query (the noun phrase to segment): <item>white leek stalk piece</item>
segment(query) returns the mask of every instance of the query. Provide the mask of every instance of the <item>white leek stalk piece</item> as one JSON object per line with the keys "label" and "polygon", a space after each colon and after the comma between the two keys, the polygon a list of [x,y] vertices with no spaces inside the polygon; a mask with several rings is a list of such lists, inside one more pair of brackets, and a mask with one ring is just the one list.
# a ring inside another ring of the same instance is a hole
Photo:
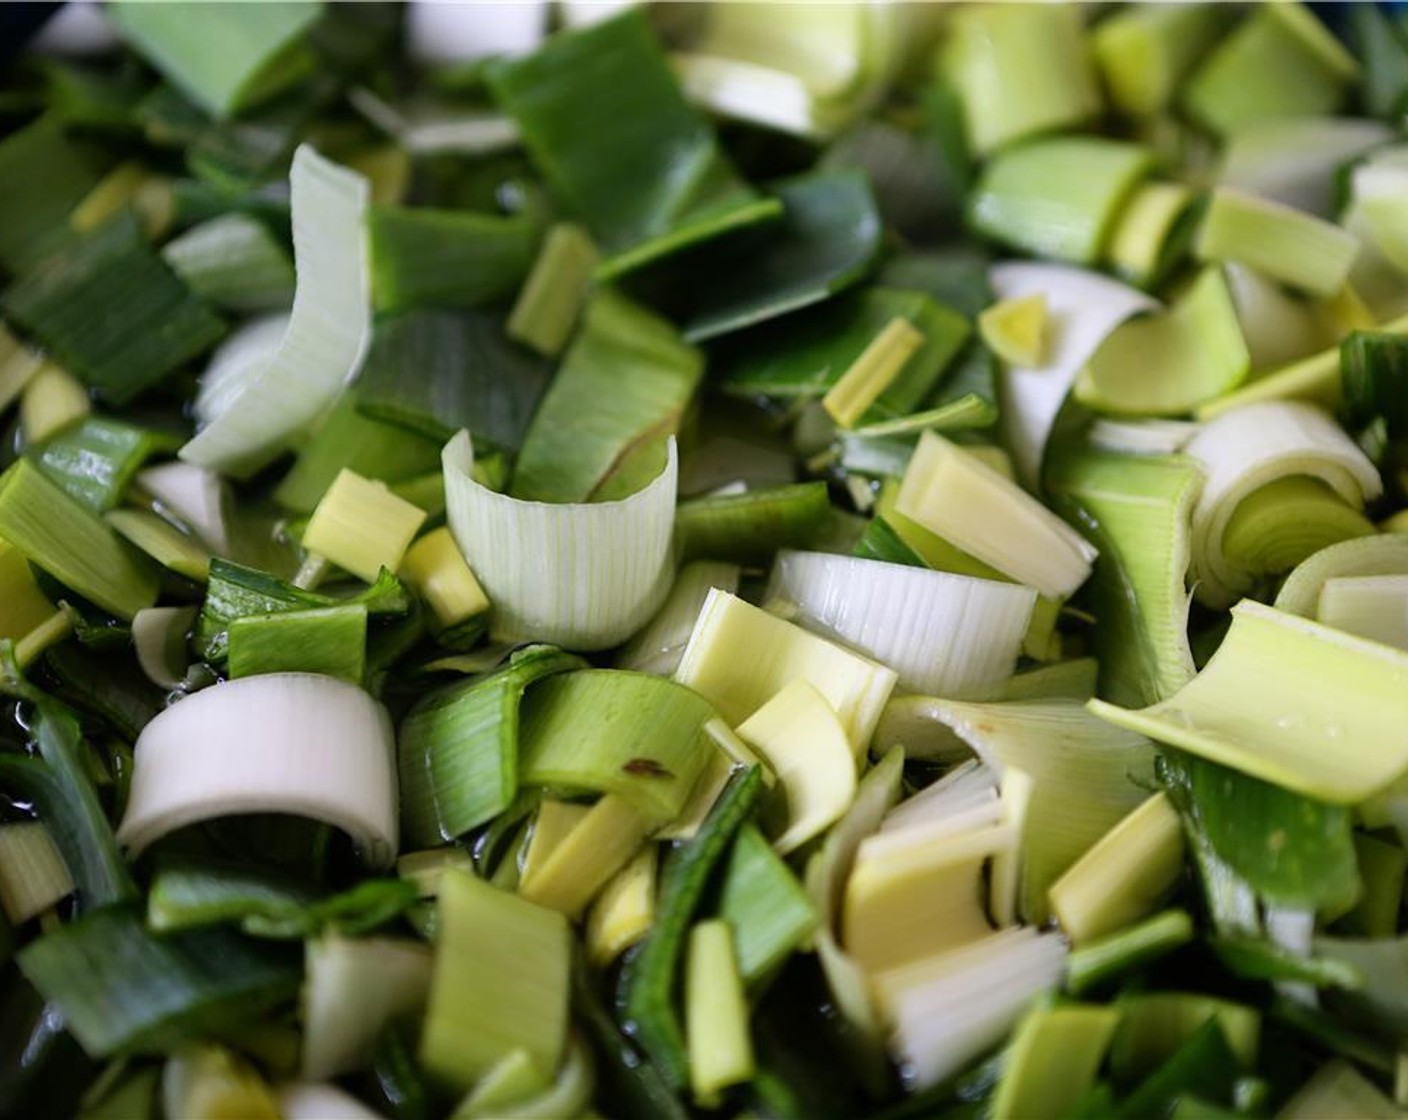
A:
{"label": "white leek stalk piece", "polygon": [[898,677],[894,671],[791,624],[718,589],[710,590],[674,679],[701,694],[730,724],[739,725],[789,684],[802,679],[816,689],[840,720],[855,755],[861,758]]}
{"label": "white leek stalk piece", "polygon": [[901,481],[895,511],[1019,583],[1033,587],[1044,596],[1064,599],[1088,579],[1097,550],[1078,532],[1010,480],[936,433],[924,432]]}
{"label": "white leek stalk piece", "polygon": [[277,353],[291,322],[291,315],[285,311],[251,318],[234,329],[213,352],[200,380],[193,406],[195,418],[200,425],[210,424],[263,375],[264,370]]}
{"label": "white leek stalk piece", "polygon": [[285,1120],[380,1120],[379,1115],[368,1108],[359,1100],[333,1084],[298,1082],[277,1087],[276,1098],[280,1115]]}
{"label": "white leek stalk piece", "polygon": [[446,444],[442,456],[449,527],[492,602],[491,633],[494,640],[538,640],[580,650],[604,649],[618,644],[641,628],[667,596],[673,572],[671,550],[678,467],[675,439],[668,440],[665,467],[653,481],[628,498],[608,502],[557,504],[519,500],[486,488],[473,478],[474,450],[469,432],[461,431]]}
{"label": "white leek stalk piece", "polygon": [[1028,587],[885,562],[826,553],[781,551],[776,558],[765,600],[783,600],[795,607],[795,622],[843,643],[892,668],[899,674],[898,686],[905,691],[963,699],[988,699],[996,696],[1013,673],[1036,599],[1036,592]]}
{"label": "white leek stalk piece", "polygon": [[1341,577],[1327,580],[1321,590],[1317,620],[1327,626],[1408,652],[1408,575]]}
{"label": "white leek stalk piece", "polygon": [[11,926],[17,926],[44,912],[73,891],[74,886],[70,873],[44,824],[36,821],[0,825],[0,907]]}
{"label": "white leek stalk piece", "polygon": [[1002,374],[1002,437],[1015,460],[1020,480],[1031,489],[1038,485],[1042,462],[1051,429],[1075,379],[1108,335],[1120,324],[1136,313],[1158,310],[1159,304],[1145,293],[1096,273],[1065,265],[1030,262],[1005,262],[992,267],[988,276],[998,299],[1009,300],[1040,294],[1046,298],[1049,340],[1041,366],[1029,367],[1006,366]]}
{"label": "white leek stalk piece", "polygon": [[398,1018],[418,1016],[426,1004],[432,971],[431,949],[418,941],[378,937],[350,939],[329,933],[305,943],[305,978],[302,993],[304,1036],[300,1076],[309,1081],[326,1080],[370,1066],[376,1043],[388,1025]]}
{"label": "white leek stalk piece", "polygon": [[736,593],[741,577],[741,569],[738,564],[701,560],[686,564],[677,575],[668,597],[656,615],[623,649],[616,660],[619,668],[669,676],[676,671],[704,602],[712,588],[718,588],[729,593]]}
{"label": "white leek stalk piece", "polygon": [[1357,157],[1393,139],[1393,130],[1381,122],[1367,119],[1306,116],[1297,115],[1253,121],[1227,135],[1217,176],[1217,183],[1324,218],[1332,218],[1335,210],[1335,177],[1339,170]]}
{"label": "white leek stalk piece", "polygon": [[1063,938],[1027,927],[1000,931],[970,945],[889,970],[874,977],[874,988],[891,1024],[890,1046],[912,1088],[918,1092],[942,1082],[1001,1041],[1031,1004],[1044,993],[1060,986],[1068,953]]}
{"label": "white leek stalk piece", "polygon": [[1408,655],[1245,599],[1232,608],[1232,627],[1211,660],[1198,676],[1171,698],[1137,712],[1092,699],[1087,707],[1100,718],[1318,800],[1344,805],[1362,802],[1408,771],[1408,739],[1401,730],[1408,725]]}
{"label": "white leek stalk piece", "polygon": [[367,865],[386,868],[395,860],[398,838],[394,733],[386,709],[363,690],[334,678],[302,673],[256,675],[201,690],[162,712],[147,724],[137,740],[129,803],[118,831],[118,840],[135,854],[177,828],[222,816],[255,813],[288,813],[322,821],[347,831]]}
{"label": "white leek stalk piece", "polygon": [[1088,440],[1093,447],[1102,450],[1144,455],[1171,455],[1183,449],[1199,430],[1199,425],[1193,422],[1161,419],[1139,420],[1120,420],[1101,418],[1093,423],[1088,432]]}
{"label": "white leek stalk piece", "polygon": [[305,143],[295,153],[290,176],[293,232],[297,284],[291,317],[277,352],[221,404],[221,410],[180,450],[181,459],[244,478],[269,462],[293,439],[321,417],[362,365],[370,333],[370,288],[365,223],[370,188],[366,177],[330,162]]}
{"label": "white leek stalk piece", "polygon": [[1331,579],[1371,576],[1408,575],[1408,534],[1388,533],[1340,542],[1317,552],[1297,566],[1286,578],[1273,604],[1277,610],[1307,618],[1315,618],[1324,585]]}
{"label": "white leek stalk piece", "polygon": [[192,607],[155,607],[142,609],[134,615],[131,626],[133,643],[139,666],[150,681],[164,689],[174,689],[180,685],[190,665],[190,658],[187,652],[187,640],[198,609]]}
{"label": "white leek stalk piece", "polygon": [[417,61],[427,63],[461,63],[494,56],[515,57],[532,52],[546,37],[550,5],[544,0],[524,0],[511,4],[449,4],[416,0],[406,6],[407,51]]}
{"label": "white leek stalk piece", "polygon": [[157,512],[180,521],[195,534],[197,538],[217,555],[228,556],[231,548],[230,533],[228,525],[228,495],[226,485],[214,471],[188,463],[170,462],[142,470],[135,478],[136,485],[154,500]]}
{"label": "white leek stalk piece", "polygon": [[1355,510],[1381,492],[1381,480],[1373,464],[1327,412],[1297,401],[1266,401],[1229,411],[1208,422],[1184,450],[1201,464],[1206,481],[1192,514],[1192,573],[1197,599],[1212,607],[1227,607],[1251,586],[1255,574],[1241,569],[1224,553],[1224,535],[1240,503],[1255,491],[1282,478],[1301,476],[1320,480]]}
{"label": "white leek stalk piece", "polygon": [[1307,299],[1292,294],[1254,269],[1236,262],[1227,262],[1222,269],[1237,313],[1240,329],[1249,351],[1253,370],[1260,371],[1275,369],[1311,356],[1337,342],[1327,331],[1321,318]]}
{"label": "white leek stalk piece", "polygon": [[824,697],[804,679],[793,680],[737,728],[739,737],[758,751],[776,774],[786,798],[787,828],[773,843],[780,854],[789,853],[833,824],[848,808],[856,791],[856,765],[845,729]]}

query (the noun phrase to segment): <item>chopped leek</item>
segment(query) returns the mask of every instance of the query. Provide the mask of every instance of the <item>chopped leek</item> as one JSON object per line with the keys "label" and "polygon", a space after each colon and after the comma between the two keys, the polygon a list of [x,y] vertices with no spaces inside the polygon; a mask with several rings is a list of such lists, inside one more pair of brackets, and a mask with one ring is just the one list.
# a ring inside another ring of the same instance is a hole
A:
{"label": "chopped leek", "polygon": [[228,668],[231,679],[266,673],[301,672],[322,674],[360,685],[365,673],[367,610],[361,603],[344,606],[241,617],[231,621],[228,632]]}
{"label": "chopped leek", "polygon": [[1034,367],[1043,365],[1050,325],[1045,297],[1040,291],[1030,295],[999,302],[982,312],[978,320],[978,327],[984,341],[997,356],[1010,365],[1022,367]]}
{"label": "chopped leek", "polygon": [[1213,46],[1225,22],[1216,4],[1195,3],[1183,5],[1144,5],[1127,7],[1097,25],[1092,34],[1092,46],[1114,107],[1125,115],[1137,117],[1153,115],[1169,107],[1189,70],[1206,50]]}
{"label": "chopped leek", "polygon": [[[675,518],[676,546],[682,560],[728,560],[738,564],[765,566],[779,548],[807,548],[817,543],[833,514],[824,482],[809,482],[736,493],[707,496],[683,502],[677,507]],[[730,593],[737,588],[719,586]]]}
{"label": "chopped leek", "polygon": [[696,924],[690,932],[685,981],[686,1030],[688,1039],[691,1082],[696,1100],[708,1107],[719,1099],[720,1090],[749,1079],[754,1073],[754,1058],[748,1027],[748,1013],[734,951],[731,929],[726,921],[717,919]]}
{"label": "chopped leek", "polygon": [[651,830],[651,819],[633,806],[630,800],[618,794],[608,793],[595,803],[539,863],[525,862],[518,893],[533,902],[560,911],[573,920],[578,919],[609,880],[625,868]]}
{"label": "chopped leek", "polygon": [[563,223],[549,230],[506,323],[509,336],[546,356],[555,357],[565,348],[585,302],[591,275],[599,256],[588,235],[580,227]]}
{"label": "chopped leek", "polygon": [[35,451],[35,461],[41,470],[73,497],[96,512],[109,511],[122,500],[141,467],[153,455],[175,452],[181,441],[170,434],[121,423],[107,418],[89,417],[80,424],[59,432]]}
{"label": "chopped leek", "polygon": [[647,844],[599,892],[589,912],[585,933],[589,956],[593,964],[603,967],[615,960],[620,954],[645,937],[653,925],[656,915],[656,888],[658,857],[658,845]]}
{"label": "chopped leek", "polygon": [[1119,1012],[1113,1008],[1077,1006],[1041,1008],[1031,1011],[1015,1031],[1005,1062],[1005,1069],[992,1105],[994,1120],[1012,1120],[1035,1115],[1063,1115],[1078,1104],[1093,1084],[1118,1023]]}
{"label": "chopped leek", "polygon": [[1224,187],[1214,192],[1195,243],[1195,252],[1201,260],[1240,262],[1288,285],[1324,296],[1332,296],[1343,288],[1359,247],[1358,240],[1345,230],[1291,208]]}
{"label": "chopped leek", "polygon": [[235,312],[282,311],[292,302],[295,290],[294,268],[286,252],[266,226],[250,215],[237,212],[218,216],[196,226],[169,242],[162,250],[163,259],[192,290],[218,306]]}
{"label": "chopped leek", "polygon": [[0,907],[11,924],[19,925],[44,912],[73,891],[73,881],[45,826],[37,822],[0,825]]}
{"label": "chopped leek", "polygon": [[617,667],[671,677],[677,669],[705,599],[714,587],[731,594],[737,593],[741,570],[736,564],[699,560],[685,565],[680,569],[669,596],[655,617],[640,630],[617,658]]}
{"label": "chopped leek", "polygon": [[373,584],[382,570],[395,571],[425,517],[425,513],[381,484],[344,469],[338,475],[313,512],[303,536],[304,548],[325,558]]}
{"label": "chopped leek", "polygon": [[441,527],[424,535],[406,552],[402,568],[406,579],[431,609],[437,625],[442,631],[460,627],[482,615],[489,608],[489,601],[447,528]]}
{"label": "chopped leek", "polygon": [[724,869],[719,904],[720,915],[731,924],[738,970],[745,983],[751,987],[764,982],[793,951],[805,942],[817,925],[818,917],[814,904],[784,861],[779,858],[756,827],[747,824],[740,829]]}

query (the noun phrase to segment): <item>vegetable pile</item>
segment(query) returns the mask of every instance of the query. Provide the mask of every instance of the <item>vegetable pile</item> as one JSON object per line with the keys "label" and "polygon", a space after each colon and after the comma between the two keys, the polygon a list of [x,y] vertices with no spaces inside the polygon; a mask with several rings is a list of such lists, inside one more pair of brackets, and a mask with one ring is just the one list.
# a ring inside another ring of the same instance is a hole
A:
{"label": "vegetable pile", "polygon": [[150,4],[65,5],[24,51],[8,29],[0,100],[0,995],[0,1115],[108,1117],[665,1118],[1408,1116],[1408,205],[1408,21],[1367,4],[1318,15],[1299,4],[1062,5]]}

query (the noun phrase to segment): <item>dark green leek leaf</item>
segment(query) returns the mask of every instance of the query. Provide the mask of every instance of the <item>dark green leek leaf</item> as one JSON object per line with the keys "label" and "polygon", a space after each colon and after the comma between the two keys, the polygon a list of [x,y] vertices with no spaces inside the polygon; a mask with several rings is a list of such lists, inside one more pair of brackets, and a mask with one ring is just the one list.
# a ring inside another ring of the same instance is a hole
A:
{"label": "dark green leek leaf", "polygon": [[1348,1058],[1379,1073],[1393,1075],[1396,1063],[1396,1050],[1390,1041],[1379,1034],[1370,1035],[1346,1024],[1341,1017],[1293,998],[1279,996],[1272,1001],[1270,1016],[1273,1020],[1311,1041],[1319,1048]]}
{"label": "dark green leek leaf", "polygon": [[1408,42],[1400,25],[1375,3],[1350,5],[1344,13],[1349,37],[1362,66],[1364,107],[1375,117],[1395,122],[1400,118],[1408,98]]}
{"label": "dark green leek leaf", "polygon": [[1332,954],[1308,956],[1299,955],[1268,941],[1249,938],[1215,938],[1210,943],[1214,953],[1229,972],[1242,979],[1311,984],[1317,987],[1329,987],[1357,991],[1365,987],[1366,975],[1351,961],[1337,958]]}
{"label": "dark green leek leaf", "polygon": [[304,672],[319,673],[361,685],[364,679],[367,641],[367,608],[360,603],[234,618],[228,626],[228,668],[231,679],[272,672]]}
{"label": "dark green leek leaf", "polygon": [[1360,889],[1352,831],[1352,811],[1346,807],[1326,805],[1189,754],[1166,752],[1160,775],[1191,831],[1203,834],[1216,855],[1268,902],[1277,905],[1330,910],[1352,904]]}
{"label": "dark green leek leaf", "polygon": [[703,374],[703,354],[681,340],[671,324],[613,292],[602,291],[589,303],[582,325],[527,430],[513,478],[511,494],[525,500],[568,502],[590,501],[631,452],[646,442],[674,434]]}
{"label": "dark green leek leaf", "polygon": [[409,843],[426,847],[458,837],[504,812],[514,800],[518,787],[519,707],[525,690],[534,682],[553,674],[586,667],[582,659],[549,646],[533,646],[515,653],[507,665],[487,675],[457,684],[426,697],[401,723],[398,741],[402,829]]}
{"label": "dark green leek leaf", "polygon": [[768,978],[815,929],[818,919],[817,910],[795,875],[754,825],[746,824],[739,831],[724,867],[718,914],[728,921],[733,935],[737,967],[745,983],[754,986]]}
{"label": "dark green leek leaf", "polygon": [[439,446],[459,429],[470,430],[478,453],[482,441],[512,451],[518,450],[552,373],[552,363],[507,339],[499,316],[478,310],[460,314],[432,311],[415,311],[376,322],[368,358],[357,381],[357,409],[369,416],[410,429],[435,442],[437,469]]}
{"label": "dark green leek leaf", "polygon": [[908,240],[933,241],[947,237],[961,212],[962,192],[949,176],[947,162],[939,150],[931,130],[916,131],[885,120],[866,120],[829,146],[818,165],[827,168],[854,168],[864,171],[870,179],[879,211],[887,224]]}
{"label": "dark green leek leaf", "polygon": [[118,69],[103,69],[65,60],[52,58],[41,61],[41,68],[49,104],[54,113],[67,125],[90,129],[130,130],[139,126],[136,107],[151,85],[150,75],[133,60],[126,60]]}
{"label": "dark green leek leaf", "polygon": [[1351,422],[1358,427],[1364,426],[1382,416],[1391,439],[1408,435],[1408,339],[1390,332],[1352,331],[1341,343],[1340,349],[1345,408]]}
{"label": "dark green leek leaf", "polygon": [[66,222],[71,211],[99,182],[105,162],[96,150],[67,138],[57,115],[45,115],[26,127],[7,136],[0,144],[0,195],[6,202],[0,210],[0,265],[16,274],[32,264],[39,256],[73,239]]}
{"label": "dark green leek leaf", "polygon": [[1171,908],[1134,925],[1076,948],[1070,955],[1067,972],[1067,986],[1072,994],[1080,995],[1153,961],[1191,942],[1194,937],[1194,923],[1186,911]]}
{"label": "dark green leek leaf", "polygon": [[916,567],[927,567],[921,557],[910,548],[884,518],[877,516],[868,523],[865,531],[853,551],[853,555],[878,561]]}
{"label": "dark green leek leaf", "polygon": [[1231,1103],[1233,1088],[1241,1069],[1216,1018],[1211,1018],[1201,1027],[1157,1070],[1120,1103],[1115,1116],[1136,1120],[1164,1114],[1179,1097],[1191,1094],[1213,1102]]}
{"label": "dark green leek leaf", "polygon": [[121,502],[134,475],[152,456],[163,453],[174,454],[185,440],[183,436],[139,427],[106,417],[89,417],[76,426],[65,430],[31,453],[40,469],[73,497],[95,512],[102,512],[113,508]]}
{"label": "dark green leek leaf", "polygon": [[0,296],[0,309],[51,351],[61,364],[110,403],[123,405],[211,346],[224,334],[225,324],[180,281],[150,248],[131,216],[124,214],[24,275]]}
{"label": "dark green leek leaf", "polygon": [[108,630],[98,630],[90,649],[74,643],[62,643],[48,650],[44,657],[45,668],[54,680],[54,694],[79,712],[92,714],[104,720],[125,742],[134,742],[144,726],[162,709],[164,694],[140,669],[130,648],[130,638],[119,647],[111,643]]}
{"label": "dark green leek leaf", "polygon": [[682,563],[694,559],[729,560],[756,566],[764,566],[776,551],[783,548],[806,549],[814,546],[826,531],[832,513],[825,483],[819,481],[696,499],[681,503],[676,510],[676,546]]}
{"label": "dark green leek leaf", "polygon": [[146,929],[136,907],[116,906],[100,909],[35,941],[19,954],[20,969],[42,994],[59,1007],[68,1026],[91,1057],[169,1049],[215,1034],[292,996],[297,991],[301,969],[297,955],[279,952],[220,927],[156,936]]}
{"label": "dark green leek leaf", "polygon": [[936,301],[955,309],[971,320],[975,320],[980,313],[994,302],[994,295],[988,279],[990,257],[976,249],[965,246],[934,250],[897,253],[885,261],[877,276],[877,283],[893,287],[924,291]]}

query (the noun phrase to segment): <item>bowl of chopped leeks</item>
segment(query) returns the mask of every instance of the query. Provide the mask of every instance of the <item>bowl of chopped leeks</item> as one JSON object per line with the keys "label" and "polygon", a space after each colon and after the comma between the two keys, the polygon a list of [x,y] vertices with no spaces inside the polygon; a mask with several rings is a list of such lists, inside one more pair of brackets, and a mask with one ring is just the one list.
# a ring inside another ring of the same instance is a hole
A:
{"label": "bowl of chopped leeks", "polygon": [[1389,7],[1189,4],[146,4],[8,8],[0,84],[0,1115],[86,1117],[680,1118],[1383,1117],[1408,1115],[1408,731],[1408,22]]}

